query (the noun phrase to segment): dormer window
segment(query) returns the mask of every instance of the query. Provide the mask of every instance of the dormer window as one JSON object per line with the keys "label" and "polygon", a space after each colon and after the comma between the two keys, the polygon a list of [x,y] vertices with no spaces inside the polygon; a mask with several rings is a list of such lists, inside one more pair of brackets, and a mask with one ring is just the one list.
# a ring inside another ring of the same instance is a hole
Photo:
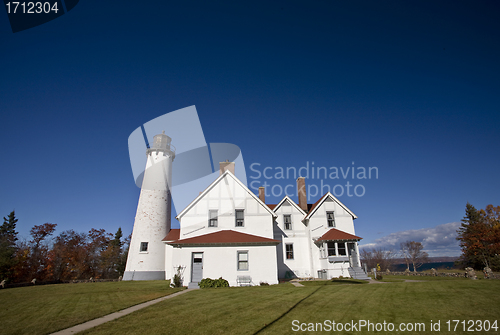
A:
{"label": "dormer window", "polygon": [[326,212],[328,227],[335,227],[335,225],[334,212],[332,211],[328,211],[330,212]]}

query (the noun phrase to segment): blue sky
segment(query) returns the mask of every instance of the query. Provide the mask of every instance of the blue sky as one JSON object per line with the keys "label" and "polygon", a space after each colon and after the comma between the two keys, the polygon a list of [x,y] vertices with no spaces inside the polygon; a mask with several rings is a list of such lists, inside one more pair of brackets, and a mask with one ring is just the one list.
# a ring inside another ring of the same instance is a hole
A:
{"label": "blue sky", "polygon": [[[20,235],[28,238],[30,227],[48,222],[58,223],[57,234],[69,228],[84,232],[99,227],[113,233],[120,227],[127,233],[131,233],[139,192],[132,175],[127,144],[129,134],[145,122],[172,111],[195,104],[207,143],[227,142],[240,146],[250,182],[256,174],[249,169],[254,162],[264,167],[302,167],[308,163],[326,167],[378,167],[378,180],[324,180],[330,184],[362,184],[366,191],[362,197],[344,195],[337,197],[359,217],[355,222],[356,234],[364,238],[361,244],[390,247],[402,239],[419,239],[432,255],[459,255],[452,236],[468,201],[478,208],[500,204],[499,109],[500,75],[500,4],[492,1],[399,2],[282,1],[278,2],[151,2],[121,1],[119,5],[83,0],[68,13],[48,23],[19,33],[11,33],[6,13],[0,13],[0,110],[2,129],[0,133],[0,216],[16,210]],[[296,180],[272,180],[272,185],[294,184]],[[268,202],[277,203],[280,199],[270,196]]]}

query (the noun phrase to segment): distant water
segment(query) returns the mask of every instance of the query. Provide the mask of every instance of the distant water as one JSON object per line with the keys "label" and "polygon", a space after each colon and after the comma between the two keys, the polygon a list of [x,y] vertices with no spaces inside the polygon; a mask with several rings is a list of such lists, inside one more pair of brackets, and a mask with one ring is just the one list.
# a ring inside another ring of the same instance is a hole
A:
{"label": "distant water", "polygon": [[[457,267],[455,267],[454,262],[433,262],[429,263],[425,263],[416,270],[421,271],[430,270],[431,268],[435,268],[436,270],[443,269],[460,269]],[[406,264],[394,264],[391,268],[392,271],[401,272],[405,271],[406,267]],[[410,271],[413,271],[413,267],[410,263]]]}

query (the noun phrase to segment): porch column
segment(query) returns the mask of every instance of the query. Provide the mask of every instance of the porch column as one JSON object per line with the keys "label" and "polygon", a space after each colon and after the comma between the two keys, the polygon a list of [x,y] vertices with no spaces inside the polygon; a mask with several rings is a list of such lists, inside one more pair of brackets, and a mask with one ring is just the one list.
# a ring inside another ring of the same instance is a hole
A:
{"label": "porch column", "polygon": [[356,264],[360,267],[361,266],[360,261],[360,257],[358,245],[358,243],[356,240],[355,244],[355,248],[357,256],[357,260],[358,264]]}

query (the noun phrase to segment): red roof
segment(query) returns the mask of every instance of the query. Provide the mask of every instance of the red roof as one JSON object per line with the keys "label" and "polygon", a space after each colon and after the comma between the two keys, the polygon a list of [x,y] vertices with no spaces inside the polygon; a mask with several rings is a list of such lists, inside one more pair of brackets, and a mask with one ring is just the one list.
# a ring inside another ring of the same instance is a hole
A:
{"label": "red roof", "polygon": [[194,244],[198,245],[215,244],[236,244],[240,245],[249,244],[279,244],[281,241],[276,240],[230,230],[224,230],[216,232],[202,235],[190,238],[173,240],[167,240],[167,237],[169,237],[170,233],[167,236],[163,241],[172,241],[166,244],[177,245],[185,245]]}
{"label": "red roof", "polygon": [[308,213],[311,213],[314,209],[324,197],[326,194],[324,195],[313,204],[308,204]]}
{"label": "red roof", "polygon": [[179,239],[180,235],[180,229],[171,229],[170,231],[162,241],[174,241]]}
{"label": "red roof", "polygon": [[345,240],[360,240],[363,238],[344,232],[334,228],[332,228],[322,236],[317,241],[326,241]]}

